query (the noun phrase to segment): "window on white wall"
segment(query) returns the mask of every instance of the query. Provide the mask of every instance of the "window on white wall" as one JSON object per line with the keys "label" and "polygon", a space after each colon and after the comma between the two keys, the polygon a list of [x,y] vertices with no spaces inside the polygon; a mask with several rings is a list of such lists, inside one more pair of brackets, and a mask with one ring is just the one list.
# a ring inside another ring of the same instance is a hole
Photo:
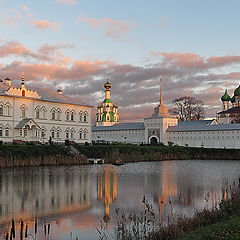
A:
{"label": "window on white wall", "polygon": [[8,137],[9,135],[9,129],[10,128],[6,127],[5,132],[5,136]]}
{"label": "window on white wall", "polygon": [[7,104],[6,109],[6,116],[9,116],[10,114],[10,108]]}
{"label": "window on white wall", "polygon": [[69,121],[70,117],[70,113],[68,112],[66,112],[66,120]]}
{"label": "window on white wall", "polygon": [[55,110],[52,110],[52,120],[55,120]]}
{"label": "window on white wall", "polygon": [[22,109],[21,112],[21,117],[24,118],[26,117],[26,109]]}
{"label": "window on white wall", "polygon": [[0,129],[0,137],[4,136],[3,135],[3,131],[1,127]]}
{"label": "window on white wall", "polygon": [[58,109],[57,114],[57,120],[60,120],[60,111]]}
{"label": "window on white wall", "polygon": [[4,106],[0,105],[0,116],[3,116],[3,107]]}
{"label": "window on white wall", "polygon": [[74,113],[72,111],[71,116],[71,121],[74,121]]}
{"label": "window on white wall", "polygon": [[40,117],[40,110],[38,109],[36,109],[36,118],[39,119]]}

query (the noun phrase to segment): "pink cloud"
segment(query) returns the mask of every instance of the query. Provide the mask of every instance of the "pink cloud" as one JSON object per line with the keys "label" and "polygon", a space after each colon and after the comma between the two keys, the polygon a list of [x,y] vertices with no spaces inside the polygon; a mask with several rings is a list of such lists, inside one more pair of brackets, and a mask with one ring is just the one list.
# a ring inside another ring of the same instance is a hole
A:
{"label": "pink cloud", "polygon": [[54,45],[44,44],[39,47],[39,49],[35,50],[30,49],[20,43],[16,41],[7,41],[9,42],[2,41],[2,45],[0,45],[0,58],[7,57],[11,55],[19,56],[24,58],[26,60],[30,58],[31,60],[34,59],[38,61],[42,61],[49,62],[53,63],[54,62],[61,64],[67,64],[73,62],[73,61],[70,57],[66,56],[64,56],[61,50],[65,48],[72,48],[75,46],[68,44],[58,44]]}
{"label": "pink cloud", "polygon": [[182,67],[186,69],[193,69],[193,68],[201,70],[207,69],[206,70],[217,67],[221,67],[226,65],[239,64],[240,62],[240,56],[226,55],[228,56],[215,56],[207,58],[205,58],[195,53],[182,53],[176,52],[170,53],[162,52],[150,51],[150,55],[153,57],[158,57],[162,59],[162,64],[165,64],[174,66],[178,67]]}
{"label": "pink cloud", "polygon": [[[150,64],[146,66],[139,66],[128,64],[119,64],[109,60],[101,61],[103,60],[87,61],[75,60],[63,54],[61,50],[73,46],[65,44],[60,44],[52,45],[46,44],[42,45],[36,50],[32,50],[21,44],[16,42],[11,42],[0,45],[0,57],[6,57],[10,55],[22,56],[21,61],[15,61],[11,63],[5,63],[0,66],[1,78],[9,77],[13,79],[21,79],[21,72],[25,71],[26,85],[31,84],[56,90],[59,85],[63,90],[64,94],[77,98],[83,102],[87,102],[95,107],[104,97],[104,90],[103,83],[109,75],[112,86],[111,98],[119,107],[121,121],[133,121],[142,119],[151,115],[154,107],[158,104],[159,98],[159,79],[162,74],[164,79],[163,83],[164,87],[163,92],[164,104],[172,108],[172,99],[186,95],[193,96],[204,101],[209,108],[207,110],[207,117],[215,116],[215,111],[221,110],[221,103],[220,99],[228,81],[228,92],[232,96],[234,89],[238,86],[240,77],[240,71],[233,71],[223,74],[218,74],[208,70],[214,70],[224,66],[230,66],[233,64],[239,64],[239,56],[227,56],[205,58],[195,53],[155,53],[161,60],[156,64]],[[31,57],[31,61],[26,60]]]}
{"label": "pink cloud", "polygon": [[30,49],[29,49],[18,42],[16,41],[11,41],[4,44],[5,45],[0,46],[0,57],[5,57],[9,55],[13,55],[26,56],[29,54],[30,54]]}
{"label": "pink cloud", "polygon": [[24,11],[26,12],[30,12],[30,9],[25,5],[20,5],[19,7]]}
{"label": "pink cloud", "polygon": [[60,22],[52,22],[45,20],[30,20],[30,24],[34,26],[39,29],[43,30],[47,29],[51,29],[55,31],[59,30],[60,24]]}
{"label": "pink cloud", "polygon": [[124,35],[130,32],[131,28],[130,24],[126,21],[120,20],[114,20],[106,17],[102,19],[90,18],[85,18],[81,16],[79,16],[78,19],[78,21],[86,22],[87,23],[94,28],[102,28],[104,33],[102,34],[106,37],[108,37],[113,38],[118,40],[122,39],[122,35]]}

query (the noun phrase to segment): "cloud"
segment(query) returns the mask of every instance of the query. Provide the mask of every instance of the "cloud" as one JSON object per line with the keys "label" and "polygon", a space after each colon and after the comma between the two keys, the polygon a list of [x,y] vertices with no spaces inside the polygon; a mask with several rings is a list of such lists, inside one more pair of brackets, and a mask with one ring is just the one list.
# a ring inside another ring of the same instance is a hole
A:
{"label": "cloud", "polygon": [[35,50],[28,48],[22,44],[17,41],[2,41],[0,46],[0,58],[2,58],[14,55],[16,57],[22,57],[25,61],[30,60],[30,61],[35,60],[39,62],[40,61],[63,64],[67,64],[73,61],[70,57],[68,57],[64,56],[61,50],[65,48],[74,48],[74,46],[69,44],[58,44],[54,45],[44,44],[39,47],[39,49]]}
{"label": "cloud", "polygon": [[2,12],[1,11],[0,20],[0,24],[3,25],[15,26],[21,22],[22,22],[23,18],[22,14],[21,13],[18,9],[8,9],[6,10]]}
{"label": "cloud", "polygon": [[55,31],[59,30],[61,24],[59,23],[61,22],[52,22],[45,20],[30,20],[30,24],[37,28],[41,30],[51,29]]}
{"label": "cloud", "polygon": [[145,66],[140,66],[129,64],[121,64],[108,60],[97,60],[93,61],[76,59],[75,60],[63,54],[62,49],[75,47],[67,44],[58,44],[54,45],[44,44],[35,50],[29,48],[17,42],[12,41],[0,44],[0,57],[17,56],[22,57],[12,62],[3,61],[0,66],[1,78],[9,77],[13,79],[19,79],[20,83],[21,72],[25,71],[26,85],[31,84],[52,89],[62,88],[64,94],[77,98],[82,102],[86,102],[91,105],[96,106],[104,99],[104,89],[103,85],[108,75],[112,85],[111,98],[119,107],[120,117],[121,121],[137,121],[142,119],[151,115],[154,107],[157,106],[159,99],[159,79],[163,73],[163,97],[165,105],[172,107],[172,100],[185,95],[193,96],[204,101],[208,107],[207,110],[207,117],[214,117],[216,111],[221,110],[221,103],[220,98],[224,91],[227,81],[230,96],[238,85],[240,77],[240,71],[234,71],[229,68],[228,72],[220,71],[224,67],[238,66],[240,56],[234,56],[228,55],[218,57],[214,56],[206,58],[195,53],[163,53],[151,52],[155,57],[159,58],[159,61]]}
{"label": "cloud", "polygon": [[115,39],[120,40],[124,37],[122,36],[125,35],[130,32],[131,28],[130,24],[126,21],[120,20],[114,20],[106,17],[102,19],[91,18],[87,18],[80,16],[76,19],[79,21],[88,23],[91,27],[96,28],[101,28],[103,31],[103,36],[108,37]]}
{"label": "cloud", "polygon": [[30,12],[30,9],[25,5],[20,5],[19,7],[25,12]]}
{"label": "cloud", "polygon": [[77,3],[77,0],[57,0],[57,2],[67,5],[73,5]]}

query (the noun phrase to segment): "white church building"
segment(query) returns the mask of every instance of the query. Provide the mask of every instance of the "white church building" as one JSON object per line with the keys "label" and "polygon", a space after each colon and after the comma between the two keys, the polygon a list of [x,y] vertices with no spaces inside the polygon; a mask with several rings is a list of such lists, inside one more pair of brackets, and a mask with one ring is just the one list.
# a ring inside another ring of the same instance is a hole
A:
{"label": "white church building", "polygon": [[91,127],[91,111],[93,107],[74,99],[64,95],[62,91],[59,89],[55,91],[44,88],[39,88],[25,85],[24,76],[23,76],[20,85],[14,83],[8,77],[4,81],[0,80],[0,140],[4,142],[25,142],[30,141],[41,142],[45,142],[50,139],[54,142],[63,142],[67,139],[79,143],[92,142]]}
{"label": "white church building", "polygon": [[[227,114],[234,110],[240,112],[240,87],[236,88],[233,99],[224,95],[221,99],[223,103],[223,111],[218,114],[218,120],[206,120],[183,122],[178,121],[177,117],[171,116],[168,112],[168,108],[162,104],[162,88],[161,86],[160,100],[159,105],[155,108],[153,113],[150,117],[146,118],[141,122],[120,123],[118,112],[117,113],[117,118],[99,118],[99,113],[101,113],[98,107],[97,119],[97,123],[92,129],[92,140],[96,142],[108,142],[110,143],[117,142],[139,144],[148,144],[154,142],[167,144],[171,143],[176,145],[194,147],[219,148],[240,148],[240,124],[234,123],[232,114]],[[110,88],[105,90],[105,99],[102,104],[104,110],[104,103],[110,101]],[[229,103],[232,99],[233,109],[232,111],[229,107]],[[113,111],[111,106],[109,106],[109,111]]]}

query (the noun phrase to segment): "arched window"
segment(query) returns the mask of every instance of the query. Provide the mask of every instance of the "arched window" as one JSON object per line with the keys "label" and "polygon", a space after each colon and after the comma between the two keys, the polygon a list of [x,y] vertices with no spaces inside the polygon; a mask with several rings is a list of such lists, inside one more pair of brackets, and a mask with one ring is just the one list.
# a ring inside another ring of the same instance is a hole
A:
{"label": "arched window", "polygon": [[74,133],[72,129],[71,131],[71,139],[75,138],[74,137]]}
{"label": "arched window", "polygon": [[69,139],[69,129],[67,129],[66,132],[66,139]]}
{"label": "arched window", "polygon": [[55,120],[55,110],[52,110],[52,120]]}
{"label": "arched window", "polygon": [[60,136],[60,129],[57,129],[57,137],[59,140]]}
{"label": "arched window", "polygon": [[21,117],[24,118],[26,117],[26,109],[23,108],[21,111]]}
{"label": "arched window", "polygon": [[46,131],[44,127],[42,127],[41,132],[41,138],[44,139],[46,135],[45,132]]}
{"label": "arched window", "polygon": [[40,111],[38,107],[36,110],[36,119],[39,119],[40,117]]}
{"label": "arched window", "polygon": [[79,132],[79,139],[82,139],[83,135],[82,137],[82,132]]}
{"label": "arched window", "polygon": [[26,116],[26,111],[27,107],[24,105],[23,104],[20,108],[21,112],[21,118],[25,118]]}
{"label": "arched window", "polygon": [[71,112],[71,121],[74,121],[74,114],[75,113]]}
{"label": "arched window", "polygon": [[87,122],[87,112],[84,112],[84,122]]}
{"label": "arched window", "polygon": [[88,132],[85,128],[84,133],[84,137],[83,135],[84,139],[87,139],[87,132]]}
{"label": "arched window", "polygon": [[60,120],[60,113],[61,113],[59,109],[57,112],[57,120]]}
{"label": "arched window", "polygon": [[70,113],[68,109],[66,112],[66,121],[69,121],[70,119]]}
{"label": "arched window", "polygon": [[25,97],[25,90],[22,90],[22,96]]}
{"label": "arched window", "polygon": [[42,114],[42,118],[45,119],[46,115],[46,111],[47,111],[45,107],[44,106],[41,108]]}
{"label": "arched window", "polygon": [[3,116],[3,105],[0,105],[0,116]]}
{"label": "arched window", "polygon": [[10,114],[10,109],[9,105],[5,105],[6,107],[6,116],[9,116]]}
{"label": "arched window", "polygon": [[4,136],[3,135],[3,129],[4,128],[0,127],[0,137]]}
{"label": "arched window", "polygon": [[53,128],[51,131],[51,137],[54,138],[55,138],[55,132]]}
{"label": "arched window", "polygon": [[83,113],[81,111],[80,114],[79,121],[82,122],[83,120]]}
{"label": "arched window", "polygon": [[9,137],[9,128],[7,126],[5,129],[5,136],[8,137]]}

